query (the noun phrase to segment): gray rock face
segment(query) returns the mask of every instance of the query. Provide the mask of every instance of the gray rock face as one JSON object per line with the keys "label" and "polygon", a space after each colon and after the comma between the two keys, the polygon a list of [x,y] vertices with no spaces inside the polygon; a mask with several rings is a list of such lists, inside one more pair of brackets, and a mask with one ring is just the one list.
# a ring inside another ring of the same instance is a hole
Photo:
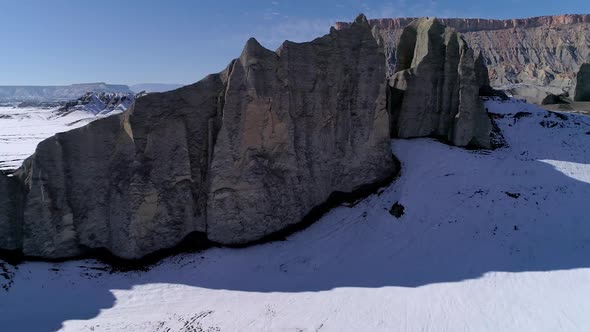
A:
{"label": "gray rock face", "polygon": [[392,136],[404,138],[429,136],[442,137],[459,146],[490,147],[491,122],[487,115],[479,98],[480,89],[486,86],[489,80],[486,76],[481,63],[477,64],[473,52],[462,37],[454,30],[444,26],[434,19],[420,19],[413,22],[404,29],[397,48],[397,61],[395,67],[395,72],[388,82],[391,87],[391,124]]}
{"label": "gray rock face", "polygon": [[590,101],[590,63],[584,63],[580,68],[577,74],[576,79],[576,83],[574,95],[574,101]]}
{"label": "gray rock face", "polygon": [[[12,189],[0,178],[1,214],[0,231],[3,237],[0,248],[22,249],[25,255],[54,259],[80,255],[91,249],[104,248],[118,257],[133,259],[176,245],[189,234],[201,234],[221,244],[242,244],[257,240],[300,221],[316,207],[338,192],[350,192],[388,179],[398,172],[390,151],[389,122],[386,99],[385,58],[362,15],[348,30],[337,31],[308,43],[285,43],[276,53],[262,48],[254,39],[248,42],[241,56],[222,73],[209,76],[196,84],[168,92],[140,97],[125,113],[96,121],[84,127],[57,135],[41,143],[19,171],[19,177],[26,189],[23,207],[5,202]],[[23,215],[20,219],[6,219],[12,215]],[[4,238],[8,233],[18,235]]]}
{"label": "gray rock face", "polygon": [[16,178],[6,176],[6,175],[0,172],[0,249],[12,250],[16,250],[22,247],[22,216],[19,214],[22,213],[23,195],[23,189],[19,182]]}
{"label": "gray rock face", "polygon": [[129,111],[120,116],[115,116],[96,121],[84,127],[57,135],[39,144],[35,154],[23,165],[28,191],[23,219],[24,227],[23,250],[25,255],[52,258],[70,257],[81,254],[88,248],[105,248],[116,255],[125,258],[137,258],[160,249],[175,245],[186,235],[195,231],[205,232],[206,178],[223,90],[225,77],[223,73],[210,76],[195,84],[168,93],[149,95],[139,98]]}
{"label": "gray rock face", "polygon": [[348,30],[335,31],[310,43],[284,43],[276,53],[264,49],[252,38],[247,44],[242,54],[233,67],[226,94],[222,127],[218,137],[211,169],[212,178],[208,205],[207,234],[210,239],[226,244],[240,244],[249,242],[298,222],[315,206],[326,201],[333,192],[351,192],[368,183],[381,181],[392,175],[395,170],[390,151],[389,120],[386,102],[385,60],[365,18],[361,17]]}

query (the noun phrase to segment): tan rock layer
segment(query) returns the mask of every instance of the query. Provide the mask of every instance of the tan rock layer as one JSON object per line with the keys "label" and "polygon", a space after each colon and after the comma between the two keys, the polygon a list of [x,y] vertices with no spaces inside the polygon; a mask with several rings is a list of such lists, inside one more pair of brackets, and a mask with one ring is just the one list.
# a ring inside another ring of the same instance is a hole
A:
{"label": "tan rock layer", "polygon": [[[504,20],[440,18],[441,23],[462,33],[465,39],[475,52],[482,54],[489,71],[492,86],[496,87],[519,83],[540,86],[550,86],[563,91],[568,91],[573,86],[575,75],[583,62],[590,62],[590,14],[582,15],[563,15]],[[389,75],[393,75],[396,58],[396,48],[403,28],[416,18],[373,19],[369,22],[378,28],[384,40],[389,67]],[[345,28],[349,23],[335,23],[335,28]]]}

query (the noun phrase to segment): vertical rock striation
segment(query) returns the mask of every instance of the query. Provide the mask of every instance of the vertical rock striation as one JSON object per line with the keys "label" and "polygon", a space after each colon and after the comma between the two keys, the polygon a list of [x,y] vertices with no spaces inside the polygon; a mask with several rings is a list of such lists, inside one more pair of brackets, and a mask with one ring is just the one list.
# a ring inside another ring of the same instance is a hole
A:
{"label": "vertical rock striation", "polygon": [[211,171],[212,176],[208,208],[208,238],[226,244],[241,244],[255,240],[300,221],[317,205],[326,201],[334,192],[352,192],[369,183],[378,182],[388,178],[396,171],[390,151],[384,56],[372,34],[367,20],[362,15],[348,30],[334,31],[309,43],[285,42],[276,53],[265,49],[253,39],[249,40],[240,58],[235,62],[227,89],[221,130],[215,148]]}
{"label": "vertical rock striation", "polygon": [[581,65],[581,66],[576,76],[576,83],[574,93],[574,101],[590,101],[590,63],[585,63]]}
{"label": "vertical rock striation", "polygon": [[206,78],[198,83],[167,93],[149,95],[139,98],[130,110],[121,115],[98,120],[84,127],[57,135],[40,143],[34,155],[25,162],[21,171],[25,173],[27,193],[23,222],[23,250],[25,255],[52,258],[72,257],[83,253],[88,249],[105,248],[116,255],[125,258],[138,258],[154,251],[176,245],[183,237],[192,232],[205,232],[206,181],[213,137],[219,125],[219,113],[227,73],[223,72]]}
{"label": "vertical rock striation", "polygon": [[489,80],[482,66],[481,59],[475,60],[474,54],[460,34],[453,29],[446,27],[435,19],[418,19],[410,24],[404,29],[397,47],[397,58],[394,75],[388,80],[391,87],[391,124],[392,136],[404,138],[431,136],[443,138],[458,146],[490,147],[491,122],[479,98],[480,90],[487,88]]}

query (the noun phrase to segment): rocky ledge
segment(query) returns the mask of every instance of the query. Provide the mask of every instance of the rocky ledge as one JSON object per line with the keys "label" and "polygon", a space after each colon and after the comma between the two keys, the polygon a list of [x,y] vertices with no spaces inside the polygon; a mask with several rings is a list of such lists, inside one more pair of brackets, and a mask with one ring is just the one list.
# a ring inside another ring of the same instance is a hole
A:
{"label": "rocky ledge", "polygon": [[[177,245],[188,238],[196,246],[214,243],[225,245],[243,245],[259,241],[308,221],[339,198],[366,192],[391,180],[400,169],[390,150],[390,136],[445,136],[455,145],[489,147],[489,119],[478,103],[481,87],[472,52],[458,34],[433,21],[420,21],[408,29],[401,48],[408,53],[393,81],[386,80],[386,62],[380,38],[375,38],[368,21],[361,15],[348,27],[306,43],[285,42],[276,52],[265,49],[254,38],[248,41],[241,55],[221,73],[210,75],[197,83],[170,92],[149,94],[139,98],[126,112],[99,120],[77,129],[59,134],[40,143],[35,152],[11,178],[0,174],[0,248],[21,252],[24,256],[48,259],[64,259],[103,249],[124,259],[136,259]],[[428,108],[429,104],[418,100],[418,96],[435,104],[443,103],[443,108]],[[393,108],[387,97],[397,91],[396,104],[401,108]],[[442,67],[445,78],[437,79]]]}

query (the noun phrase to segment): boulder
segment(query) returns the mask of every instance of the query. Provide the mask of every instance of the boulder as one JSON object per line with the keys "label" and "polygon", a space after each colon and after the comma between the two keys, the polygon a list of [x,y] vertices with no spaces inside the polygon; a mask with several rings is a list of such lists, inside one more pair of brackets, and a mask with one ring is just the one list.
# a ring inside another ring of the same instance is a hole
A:
{"label": "boulder", "polygon": [[574,96],[574,101],[590,101],[590,63],[585,63],[581,65],[581,66],[576,76],[576,82]]}
{"label": "boulder", "polygon": [[452,29],[444,26],[435,19],[419,19],[411,23],[403,30],[397,49],[397,59],[394,75],[388,80],[391,88],[390,108],[392,136],[403,138],[431,136],[445,139],[457,146],[468,146],[484,148],[490,148],[491,122],[479,97],[480,89],[490,82],[484,74],[482,59],[477,64],[473,52],[459,33]]}

